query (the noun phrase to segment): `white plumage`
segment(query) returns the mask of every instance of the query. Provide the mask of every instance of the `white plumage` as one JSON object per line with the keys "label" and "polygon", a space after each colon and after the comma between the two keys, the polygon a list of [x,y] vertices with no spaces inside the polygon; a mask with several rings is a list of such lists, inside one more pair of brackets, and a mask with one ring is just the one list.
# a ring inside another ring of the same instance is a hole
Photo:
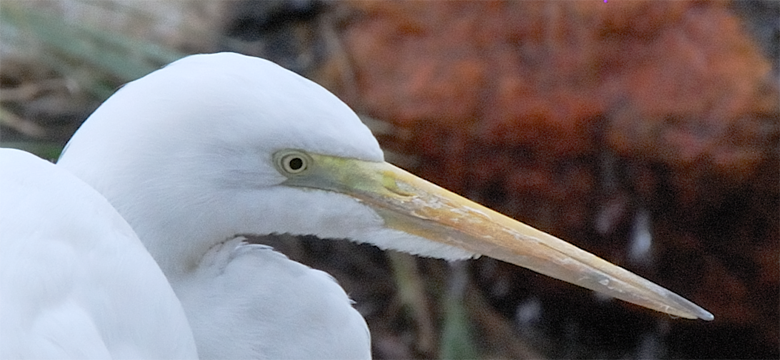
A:
{"label": "white plumage", "polygon": [[[111,209],[97,194],[70,198],[56,193],[89,193],[87,186],[61,174],[50,180],[52,196],[41,198],[22,212],[3,206],[2,253],[21,244],[36,244],[47,241],[32,234],[39,226],[58,236],[54,243],[78,242],[60,216],[35,210],[59,202],[82,227],[95,226],[92,242],[107,252],[100,254],[80,248],[48,254],[65,262],[83,262],[85,277],[69,277],[57,282],[80,289],[86,294],[103,294],[128,302],[144,301],[146,285],[130,282],[88,282],[91,262],[112,264],[119,277],[134,275],[168,291],[157,305],[137,303],[138,310],[164,314],[157,317],[134,316],[124,308],[100,308],[88,298],[72,299],[51,289],[19,298],[4,295],[21,287],[24,292],[59,276],[55,269],[43,265],[23,283],[24,256],[36,256],[35,252],[3,259],[2,312],[13,312],[26,306],[31,315],[16,321],[20,324],[49,316],[44,303],[58,296],[81,308],[105,315],[119,312],[125,326],[162,332],[141,356],[168,357],[157,348],[175,344],[187,350],[189,329],[178,323],[181,333],[166,332],[162,316],[181,318],[179,302],[185,311],[200,358],[370,358],[369,330],[342,289],[326,274],[294,262],[266,247],[242,243],[242,235],[285,233],[360,241],[415,254],[451,259],[488,255],[661,311],[685,317],[712,319],[705,310],[670,292],[556,238],[459,197],[383,162],[382,152],[373,136],[346,105],[321,87],[265,60],[226,53],[188,57],[121,88],[86,121],[69,143],[57,166],[71,172],[105,197],[134,230],[149,252],[145,254],[127,226],[110,210],[97,215],[83,209],[98,206]],[[1,354],[36,356],[38,338],[14,347],[3,336]],[[107,346],[94,339],[84,343],[64,332],[57,341],[85,349],[84,354],[92,355],[90,346]],[[37,226],[19,221],[14,239],[7,238],[4,224],[36,216],[48,220]],[[22,162],[14,174],[3,174],[4,182],[28,175]],[[19,188],[18,193],[35,192],[48,182]],[[171,295],[159,272],[164,273],[177,297]],[[125,230],[121,236],[112,234],[114,224]],[[15,329],[2,318],[2,332]],[[123,333],[125,327],[95,329]],[[34,299],[43,303],[32,305],[19,303]]]}
{"label": "white plumage", "polygon": [[183,310],[166,279],[130,227],[101,195],[65,170],[25,152],[0,148],[0,321],[0,359],[84,359],[89,358],[148,359],[196,358],[195,344]]}

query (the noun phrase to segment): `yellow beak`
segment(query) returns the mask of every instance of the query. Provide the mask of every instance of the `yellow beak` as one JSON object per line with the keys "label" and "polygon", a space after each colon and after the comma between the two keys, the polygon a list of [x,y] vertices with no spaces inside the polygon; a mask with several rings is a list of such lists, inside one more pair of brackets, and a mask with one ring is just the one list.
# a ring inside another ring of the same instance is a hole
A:
{"label": "yellow beak", "polygon": [[[288,175],[287,185],[323,189],[348,195],[369,206],[383,218],[388,227],[434,241],[461,248],[475,254],[484,255],[504,261],[635,304],[683,318],[713,320],[713,315],[695,304],[672,292],[562,240],[496,212],[417,177],[388,163],[371,162],[293,151],[305,158],[305,170]],[[289,152],[279,152],[274,157],[288,156]]]}

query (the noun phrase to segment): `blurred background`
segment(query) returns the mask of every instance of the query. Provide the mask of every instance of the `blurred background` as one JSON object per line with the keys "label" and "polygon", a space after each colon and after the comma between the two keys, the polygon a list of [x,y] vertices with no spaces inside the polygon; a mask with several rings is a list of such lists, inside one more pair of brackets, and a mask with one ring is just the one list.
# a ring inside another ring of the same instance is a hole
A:
{"label": "blurred background", "polygon": [[119,86],[189,53],[232,51],[268,58],[327,87],[354,108],[379,139],[390,161],[436,183],[575,244],[686,297],[716,315],[712,322],[677,319],[613,300],[490,258],[454,263],[414,257],[347,242],[283,236],[253,239],[273,246],[294,259],[333,274],[352,297],[371,328],[375,359],[447,358],[480,359],[608,358],[621,359],[719,358],[780,358],[780,99],[779,95],[780,1],[436,1],[264,0],[260,1],[0,0],[0,147],[19,147],[53,160],[82,121]]}

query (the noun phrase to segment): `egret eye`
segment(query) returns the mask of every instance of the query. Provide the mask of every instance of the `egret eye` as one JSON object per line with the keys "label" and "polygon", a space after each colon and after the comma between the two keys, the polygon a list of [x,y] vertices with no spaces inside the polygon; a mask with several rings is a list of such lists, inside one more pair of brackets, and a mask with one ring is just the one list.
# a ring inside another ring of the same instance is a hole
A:
{"label": "egret eye", "polygon": [[291,172],[295,171],[296,172],[303,169],[304,166],[304,162],[302,158],[298,157],[289,157],[285,159],[285,169]]}
{"label": "egret eye", "polygon": [[311,158],[303,152],[296,150],[284,150],[286,151],[281,151],[274,154],[275,164],[279,171],[286,175],[297,175],[307,170],[311,162]]}

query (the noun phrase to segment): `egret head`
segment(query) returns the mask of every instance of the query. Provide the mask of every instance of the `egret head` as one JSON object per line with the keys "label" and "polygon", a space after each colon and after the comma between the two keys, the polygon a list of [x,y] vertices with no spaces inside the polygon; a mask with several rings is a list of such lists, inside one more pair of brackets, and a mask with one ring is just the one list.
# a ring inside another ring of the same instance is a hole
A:
{"label": "egret head", "polygon": [[322,238],[344,238],[416,254],[451,259],[486,255],[524,266],[539,272],[651,308],[684,317],[712,317],[706,311],[668,291],[554,237],[513,220],[435,186],[385,162],[376,140],[349,107],[323,88],[268,61],[238,54],[222,54],[189,56],[125,86],[101,106],[73,137],[60,162],[104,195],[130,223],[170,279],[193,268],[208,249],[236,235],[281,233],[317,235]]}
{"label": "egret head", "polygon": [[[373,242],[380,246],[419,254],[449,258],[470,257],[472,252],[433,242],[383,226],[385,221],[370,207],[345,193],[308,186],[291,185],[290,177],[300,180],[316,163],[314,159],[338,158],[346,160],[331,170],[345,172],[350,168],[350,162],[383,163],[383,154],[375,138],[349,107],[322,87],[266,60],[230,53],[187,57],[126,85],[96,110],[71,139],[59,162],[103,193],[128,220],[167,273],[182,271],[214,244],[241,234],[285,233]],[[192,254],[188,262],[181,262],[178,254]],[[300,165],[308,169],[293,169]]]}

